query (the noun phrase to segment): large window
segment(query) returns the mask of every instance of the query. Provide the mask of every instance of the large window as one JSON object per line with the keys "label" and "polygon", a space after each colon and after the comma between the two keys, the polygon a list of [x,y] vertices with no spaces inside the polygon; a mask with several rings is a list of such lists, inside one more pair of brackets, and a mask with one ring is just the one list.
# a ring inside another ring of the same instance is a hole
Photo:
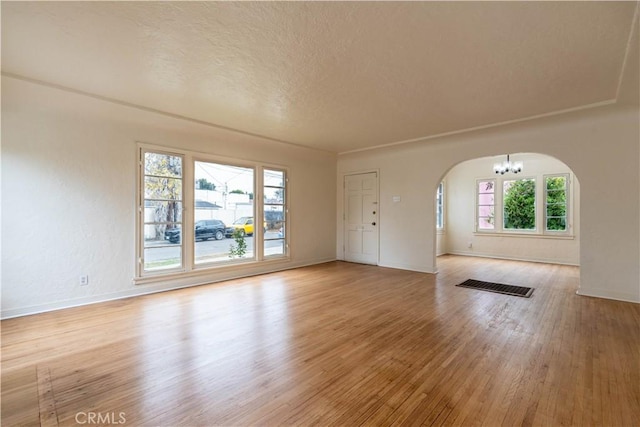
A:
{"label": "large window", "polygon": [[227,161],[222,162],[206,156],[185,151],[157,149],[140,144],[139,196],[137,228],[137,276],[142,284],[144,277],[183,273],[198,269],[220,267],[246,262],[259,262],[267,259],[287,257],[288,253],[287,207],[288,203],[286,170],[248,162],[231,163]]}
{"label": "large window", "polygon": [[568,234],[570,229],[569,210],[570,203],[569,194],[570,178],[568,174],[558,174],[518,179],[511,178],[481,179],[476,181],[476,232],[480,233],[543,234],[551,235]]}
{"label": "large window", "polygon": [[545,226],[546,231],[555,232],[566,232],[568,228],[567,224],[568,206],[567,202],[568,198],[568,175],[556,175],[552,176],[545,176]]}
{"label": "large window", "polygon": [[478,230],[495,230],[495,188],[496,180],[482,180],[477,182],[477,215],[476,222]]}
{"label": "large window", "polygon": [[441,182],[438,187],[436,195],[436,227],[439,231],[444,229],[444,184],[445,183]]}
{"label": "large window", "polygon": [[167,153],[142,151],[142,192],[142,201],[140,209],[142,217],[141,237],[142,245],[142,253],[139,262],[143,271],[148,272],[177,269],[181,268],[183,264],[183,242],[181,236],[182,225],[183,169],[183,156]]}
{"label": "large window", "polygon": [[536,193],[535,180],[531,179],[520,179],[516,180],[503,180],[503,228],[506,230],[527,230],[531,231],[536,229]]}

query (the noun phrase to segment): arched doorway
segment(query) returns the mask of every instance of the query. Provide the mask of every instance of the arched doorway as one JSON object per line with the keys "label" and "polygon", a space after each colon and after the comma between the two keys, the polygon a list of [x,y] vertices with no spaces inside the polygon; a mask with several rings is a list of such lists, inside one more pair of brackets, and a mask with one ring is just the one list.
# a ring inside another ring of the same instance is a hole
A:
{"label": "arched doorway", "polygon": [[[522,171],[518,173],[508,172],[501,174],[494,173],[494,164],[506,161],[506,155],[484,157],[463,161],[450,168],[434,187],[436,211],[434,225],[436,229],[434,245],[435,266],[439,254],[448,254],[574,265],[580,265],[580,186],[575,174],[568,165],[554,157],[536,153],[516,153],[509,156],[512,161],[523,162]],[[438,194],[440,187],[442,191],[440,210]],[[438,218],[441,211],[442,219]]]}

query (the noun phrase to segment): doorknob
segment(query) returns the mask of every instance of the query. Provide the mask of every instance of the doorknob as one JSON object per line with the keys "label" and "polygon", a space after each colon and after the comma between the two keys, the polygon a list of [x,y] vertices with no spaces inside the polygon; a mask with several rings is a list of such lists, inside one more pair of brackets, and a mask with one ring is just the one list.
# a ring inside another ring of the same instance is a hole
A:
{"label": "doorknob", "polygon": [[376,224],[376,222],[372,222],[371,225],[375,226]]}

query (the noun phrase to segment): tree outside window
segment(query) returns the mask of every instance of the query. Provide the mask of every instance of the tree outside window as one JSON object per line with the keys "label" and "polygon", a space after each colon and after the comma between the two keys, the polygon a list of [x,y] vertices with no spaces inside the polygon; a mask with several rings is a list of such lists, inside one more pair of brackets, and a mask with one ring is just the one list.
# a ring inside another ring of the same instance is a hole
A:
{"label": "tree outside window", "polygon": [[517,180],[507,180],[503,182],[503,228],[507,230],[535,230],[536,226],[535,204],[536,200],[535,189],[535,180],[531,179],[521,179]]}

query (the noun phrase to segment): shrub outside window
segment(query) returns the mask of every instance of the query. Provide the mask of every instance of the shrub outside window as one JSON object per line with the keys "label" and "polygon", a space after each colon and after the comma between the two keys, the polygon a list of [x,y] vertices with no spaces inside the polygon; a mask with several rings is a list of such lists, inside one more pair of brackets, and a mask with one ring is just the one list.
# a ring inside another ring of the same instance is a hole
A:
{"label": "shrub outside window", "polygon": [[566,232],[568,229],[567,221],[568,209],[567,203],[568,197],[568,174],[561,175],[545,176],[545,230],[549,232]]}

